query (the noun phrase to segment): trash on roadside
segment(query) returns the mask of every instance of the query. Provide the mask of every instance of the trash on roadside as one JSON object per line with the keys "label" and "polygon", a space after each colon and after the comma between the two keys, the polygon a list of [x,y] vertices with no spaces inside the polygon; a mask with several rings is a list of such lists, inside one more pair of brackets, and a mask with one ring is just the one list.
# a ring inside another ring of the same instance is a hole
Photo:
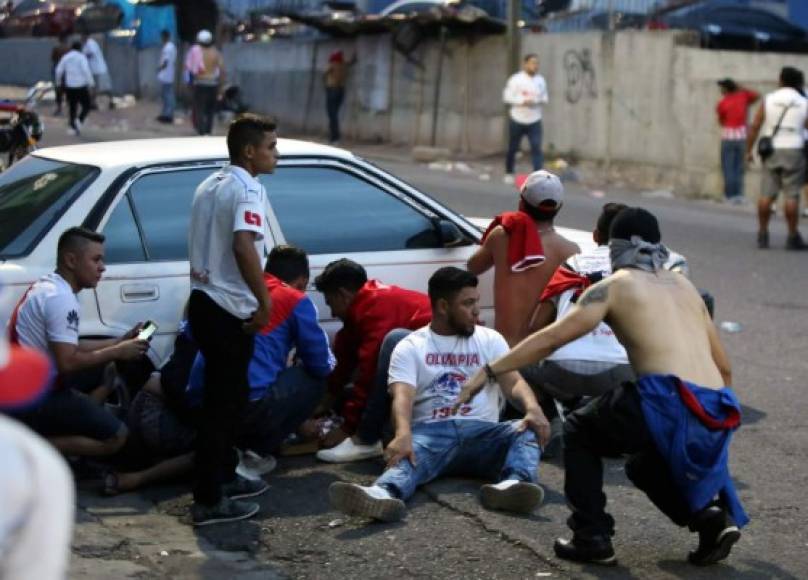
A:
{"label": "trash on roadside", "polygon": [[472,172],[472,168],[467,164],[463,162],[458,162],[454,163],[454,170],[455,170],[462,173],[470,173]]}
{"label": "trash on roadside", "polygon": [[737,333],[742,331],[743,327],[740,323],[736,322],[728,321],[723,321],[720,325],[720,329],[728,333]]}
{"label": "trash on roadside", "polygon": [[435,161],[428,164],[428,168],[431,170],[440,171],[451,172],[453,168],[453,163],[446,161]]}
{"label": "trash on roadside", "polygon": [[345,521],[344,519],[336,519],[329,522],[328,525],[329,528],[335,528],[344,525]]}
{"label": "trash on roadside", "polygon": [[165,550],[163,550],[160,552],[160,556],[163,557],[169,556],[169,552]]}
{"label": "trash on roadside", "polygon": [[590,196],[594,198],[600,199],[605,197],[605,192],[601,190],[592,190],[594,191],[590,191]]}
{"label": "trash on roadside", "polygon": [[490,181],[491,177],[490,174],[486,173],[485,173],[478,175],[478,179],[481,181]]}
{"label": "trash on roadside", "polygon": [[647,191],[642,192],[641,196],[645,198],[652,199],[673,199],[674,195],[672,191],[668,189],[660,189]]}
{"label": "trash on roadside", "polygon": [[128,94],[118,97],[113,97],[112,100],[116,109],[130,108],[136,105],[136,98],[132,94]]}

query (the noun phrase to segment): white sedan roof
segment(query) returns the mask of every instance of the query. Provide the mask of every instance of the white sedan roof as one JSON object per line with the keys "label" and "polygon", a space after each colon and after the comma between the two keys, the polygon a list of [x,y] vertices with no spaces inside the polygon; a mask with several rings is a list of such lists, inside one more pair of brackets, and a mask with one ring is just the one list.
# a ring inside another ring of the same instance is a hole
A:
{"label": "white sedan roof", "polygon": [[[101,142],[46,148],[35,151],[35,155],[61,161],[97,166],[103,169],[124,166],[140,166],[163,163],[177,163],[200,160],[226,159],[228,155],[225,137],[187,137],[185,138],[164,138]],[[281,156],[323,156],[354,159],[354,155],[346,150],[306,141],[280,138],[278,142],[278,149]]]}

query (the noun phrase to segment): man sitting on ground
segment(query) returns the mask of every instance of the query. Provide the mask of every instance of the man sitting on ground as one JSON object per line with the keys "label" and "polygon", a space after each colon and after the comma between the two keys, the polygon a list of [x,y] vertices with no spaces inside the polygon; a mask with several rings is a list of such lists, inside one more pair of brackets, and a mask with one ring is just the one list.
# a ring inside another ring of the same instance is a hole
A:
{"label": "man sitting on ground", "polygon": [[[399,343],[393,353],[388,380],[394,400],[395,437],[385,450],[388,470],[369,487],[341,482],[332,483],[329,492],[332,505],[343,512],[388,521],[400,520],[405,511],[405,501],[412,496],[417,487],[443,475],[453,474],[497,479],[498,483],[482,486],[482,502],[485,508],[530,513],[543,500],[543,490],[536,483],[540,452],[536,434],[544,444],[549,434],[549,426],[530,388],[516,371],[500,374],[498,384],[490,383],[477,400],[453,411],[453,405],[462,383],[477,370],[507,351],[507,344],[499,332],[476,325],[479,314],[479,293],[475,274],[452,267],[438,269],[428,282],[433,315],[431,324],[414,332]],[[499,423],[500,399],[502,393],[526,414],[522,421]]]}
{"label": "man sitting on ground", "polygon": [[[338,412],[344,423],[328,433],[321,442],[324,448],[317,453],[317,459],[329,462],[351,462],[382,455],[381,435],[390,413],[390,402],[386,387],[386,378],[390,355],[398,342],[411,331],[422,327],[431,320],[430,299],[423,293],[383,284],[377,280],[368,280],[366,270],[357,263],[347,259],[341,259],[327,265],[325,269],[315,280],[317,290],[322,292],[333,316],[343,321],[343,327],[336,335],[334,347],[338,365],[328,381],[332,396],[341,397]],[[358,367],[351,391],[345,389]]]}
{"label": "man sitting on ground", "polygon": [[573,532],[572,540],[558,539],[554,547],[559,558],[610,565],[617,563],[610,537],[614,535],[614,519],[605,512],[602,458],[630,454],[625,473],[671,521],[699,533],[699,547],[688,555],[691,563],[704,566],[726,558],[748,518],[739,502],[728,469],[728,449],[732,433],[740,422],[740,404],[731,388],[731,368],[704,301],[686,277],[663,269],[669,253],[662,244],[656,217],[641,208],[627,208],[620,212],[611,226],[610,253],[614,274],[587,289],[567,316],[531,336],[467,381],[456,405],[467,406],[492,378],[547,357],[557,349],[591,331],[606,319],[626,349],[638,378],[592,400],[567,418],[564,430],[565,493],[572,512],[568,523]]}
{"label": "man sitting on ground", "polygon": [[[51,379],[55,381],[54,388],[34,407],[14,415],[48,440],[62,453],[69,456],[109,456],[119,451],[126,441],[127,429],[123,423],[103,407],[103,401],[111,390],[111,385],[99,386],[105,365],[116,360],[132,360],[140,358],[148,349],[148,342],[136,338],[140,325],[132,329],[121,338],[101,340],[79,339],[80,307],[77,295],[80,290],[95,288],[104,272],[104,236],[84,228],[75,227],[67,230],[60,236],[57,248],[57,266],[55,272],[42,277],[30,287],[15,308],[9,325],[11,342],[35,349],[49,356],[53,364]],[[94,382],[89,385],[75,385],[76,372],[96,369]],[[92,398],[83,392],[101,386]]]}
{"label": "man sitting on ground", "polygon": [[[250,401],[243,414],[237,439],[240,446],[258,453],[245,453],[238,471],[239,477],[247,474],[244,468],[259,476],[269,472],[275,465],[274,458],[268,456],[311,414],[325,392],[325,378],[335,365],[326,334],[319,325],[316,307],[304,293],[309,279],[308,258],[303,250],[290,246],[276,246],[270,253],[266,267],[265,281],[273,306],[268,325],[256,334],[254,353],[249,367]],[[195,345],[187,326],[183,325],[172,356],[160,373],[155,373],[133,402],[130,418],[133,433],[146,447],[151,455],[166,459],[142,471],[110,474],[106,482],[106,493],[111,494],[127,491],[186,472],[193,466],[192,454],[203,384],[204,360]],[[297,364],[288,368],[287,362],[293,347]]]}
{"label": "man sitting on ground", "polygon": [[580,251],[578,246],[556,232],[553,223],[563,204],[564,189],[558,176],[543,170],[530,174],[521,189],[519,211],[503,213],[495,218],[484,235],[482,245],[468,261],[469,272],[479,275],[494,266],[494,293],[495,327],[505,338],[509,345],[513,346],[528,335],[530,321],[538,305],[542,291],[559,265],[570,256]]}

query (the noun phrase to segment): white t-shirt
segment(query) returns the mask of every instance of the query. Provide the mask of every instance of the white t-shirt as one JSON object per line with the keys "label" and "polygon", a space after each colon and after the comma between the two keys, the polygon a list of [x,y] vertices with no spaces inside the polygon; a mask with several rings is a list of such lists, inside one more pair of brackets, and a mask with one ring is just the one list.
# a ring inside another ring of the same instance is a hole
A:
{"label": "white t-shirt", "polygon": [[173,42],[169,41],[162,47],[160,59],[160,66],[164,67],[159,70],[157,75],[158,81],[164,84],[173,84],[175,77],[175,69],[177,54],[177,49]]}
{"label": "white t-shirt", "polygon": [[62,57],[56,67],[55,75],[59,83],[64,82],[64,86],[68,88],[72,88],[93,87],[95,83],[88,61],[85,55],[76,50],[71,50]]}
{"label": "white t-shirt", "polygon": [[458,335],[448,336],[438,335],[427,326],[413,332],[399,343],[392,354],[388,378],[388,385],[399,382],[412,386],[416,389],[412,418],[412,424],[434,422],[444,420],[477,420],[498,422],[502,398],[498,385],[487,384],[469,404],[463,406],[455,416],[450,413],[464,382],[483,366],[508,352],[508,346],[504,338],[496,331],[485,327],[477,326],[473,335],[467,338]]}
{"label": "white t-shirt", "polygon": [[[510,118],[520,124],[532,124],[542,119],[542,104],[547,104],[549,100],[546,82],[543,76],[539,74],[532,76],[521,70],[509,78],[503,93],[503,101],[510,106]],[[527,105],[526,101],[533,101]]]}
{"label": "white t-shirt", "polygon": [[808,117],[808,101],[794,89],[788,87],[784,87],[767,95],[764,100],[765,114],[765,119],[760,132],[760,136],[771,136],[785,107],[791,105],[786,112],[779,129],[773,140],[774,149],[802,149],[804,145],[803,131],[805,126],[806,117]]}
{"label": "white t-shirt", "polygon": [[56,272],[42,277],[32,285],[18,309],[15,328],[20,344],[37,350],[49,356],[52,362],[51,369],[51,377],[55,376],[56,372],[55,360],[49,346],[51,342],[77,345],[79,341],[80,307],[77,297],[70,285]]}
{"label": "white t-shirt", "polygon": [[257,234],[254,245],[261,264],[265,262],[266,254],[264,238],[266,223],[266,196],[263,186],[244,169],[233,165],[229,165],[213,174],[200,184],[193,199],[189,233],[189,255],[191,271],[191,288],[203,291],[222,308],[238,318],[248,319],[258,307],[257,300],[241,275],[232,248],[235,231],[251,231]]}
{"label": "white t-shirt", "polygon": [[103,75],[108,74],[108,68],[99,44],[93,38],[89,38],[84,45],[82,51],[88,59],[90,69],[93,75]]}

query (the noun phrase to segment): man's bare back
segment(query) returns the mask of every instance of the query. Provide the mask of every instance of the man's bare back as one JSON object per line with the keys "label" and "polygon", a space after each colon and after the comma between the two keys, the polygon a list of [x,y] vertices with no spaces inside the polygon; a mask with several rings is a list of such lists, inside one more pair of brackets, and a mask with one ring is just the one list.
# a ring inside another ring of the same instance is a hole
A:
{"label": "man's bare back", "polygon": [[566,259],[581,251],[577,245],[556,232],[552,226],[542,224],[537,226],[541,237],[545,260],[541,265],[521,272],[513,272],[508,261],[508,235],[501,226],[495,228],[475,255],[469,260],[468,269],[477,274],[484,272],[493,264],[495,270],[494,288],[495,329],[503,335],[510,346],[514,346],[529,334],[529,325],[543,290],[555,271]]}

